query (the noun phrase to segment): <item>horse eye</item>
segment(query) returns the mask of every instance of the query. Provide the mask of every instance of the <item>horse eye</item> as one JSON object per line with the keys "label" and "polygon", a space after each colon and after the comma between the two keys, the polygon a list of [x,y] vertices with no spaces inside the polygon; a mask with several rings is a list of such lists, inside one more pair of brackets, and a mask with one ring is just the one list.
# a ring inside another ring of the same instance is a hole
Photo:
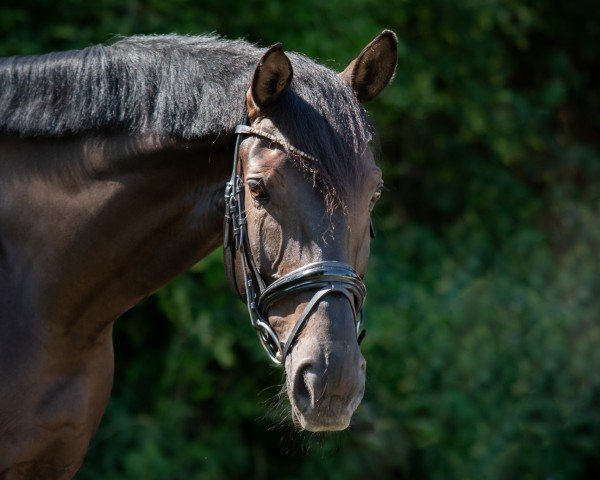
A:
{"label": "horse eye", "polygon": [[263,201],[268,200],[269,194],[267,189],[262,179],[250,179],[246,182],[250,191],[251,196],[256,200]]}

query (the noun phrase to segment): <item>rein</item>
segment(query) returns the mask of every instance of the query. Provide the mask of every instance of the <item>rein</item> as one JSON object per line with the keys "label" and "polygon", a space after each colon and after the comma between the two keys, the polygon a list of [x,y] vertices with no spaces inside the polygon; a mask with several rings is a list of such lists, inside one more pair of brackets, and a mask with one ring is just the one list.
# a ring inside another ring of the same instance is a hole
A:
{"label": "rein", "polygon": [[[231,288],[238,293],[247,306],[251,324],[256,331],[260,342],[272,361],[278,365],[282,365],[290,351],[296,338],[312,312],[326,295],[336,293],[344,295],[351,305],[356,329],[357,340],[360,344],[367,331],[362,329],[363,317],[363,306],[366,294],[366,288],[362,279],[350,265],[337,261],[320,261],[306,265],[288,273],[267,286],[256,265],[249,246],[244,196],[244,178],[242,165],[239,159],[239,150],[241,142],[247,134],[267,139],[281,146],[288,151],[314,162],[316,158],[296,148],[277,136],[249,126],[247,115],[244,123],[235,127],[236,138],[231,179],[226,185],[225,194],[224,250],[226,271]],[[317,290],[297,320],[285,342],[281,341],[268,320],[269,309],[277,302],[293,294],[313,290]],[[244,279],[243,290],[238,284],[235,267],[236,255],[239,255]]]}

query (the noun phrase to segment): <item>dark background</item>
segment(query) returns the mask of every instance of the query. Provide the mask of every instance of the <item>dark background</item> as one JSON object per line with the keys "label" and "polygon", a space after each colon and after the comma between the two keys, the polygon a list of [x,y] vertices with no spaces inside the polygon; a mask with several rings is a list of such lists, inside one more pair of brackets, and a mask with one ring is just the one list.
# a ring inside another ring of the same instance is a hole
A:
{"label": "dark background", "polygon": [[599,75],[600,18],[597,0],[548,1],[499,0],[329,0],[261,1],[113,0],[75,1],[25,0],[0,3],[0,55],[27,54],[113,42],[115,34],[216,32],[230,38],[244,37],[263,46],[282,41],[285,49],[302,52],[339,71],[384,27],[399,33],[399,67],[395,82],[368,109],[380,134],[386,191],[374,215],[378,233],[368,274],[367,335],[363,350],[368,362],[368,383],[364,401],[349,432],[323,436],[296,432],[287,418],[286,402],[278,402],[282,371],[270,366],[249,325],[243,306],[227,288],[219,250],[117,322],[115,333],[117,369],[113,396],[78,479],[387,479],[574,479],[595,477],[600,470],[600,87]]}

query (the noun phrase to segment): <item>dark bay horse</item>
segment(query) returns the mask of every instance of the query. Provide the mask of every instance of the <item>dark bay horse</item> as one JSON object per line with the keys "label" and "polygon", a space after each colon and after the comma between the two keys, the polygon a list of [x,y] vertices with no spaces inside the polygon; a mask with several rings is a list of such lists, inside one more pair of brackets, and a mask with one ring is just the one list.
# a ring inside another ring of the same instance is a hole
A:
{"label": "dark bay horse", "polygon": [[[95,46],[79,51],[0,59],[0,479],[71,479],[78,469],[108,401],[113,377],[112,326],[116,318],[226,241],[233,286],[247,302],[262,341],[275,361],[284,364],[293,419],[299,427],[313,431],[345,429],[364,392],[365,366],[356,337],[357,316],[364,296],[362,281],[369,255],[370,211],[380,195],[381,176],[369,147],[372,131],[361,103],[371,100],[390,82],[396,68],[396,35],[386,30],[376,37],[340,75],[298,54],[285,54],[279,45],[264,50],[242,41],[228,41],[213,37],[155,36],[126,38],[110,46]],[[253,280],[258,296],[247,290],[247,280]],[[231,178],[227,202],[223,191]],[[238,161],[231,175],[234,152]]]}

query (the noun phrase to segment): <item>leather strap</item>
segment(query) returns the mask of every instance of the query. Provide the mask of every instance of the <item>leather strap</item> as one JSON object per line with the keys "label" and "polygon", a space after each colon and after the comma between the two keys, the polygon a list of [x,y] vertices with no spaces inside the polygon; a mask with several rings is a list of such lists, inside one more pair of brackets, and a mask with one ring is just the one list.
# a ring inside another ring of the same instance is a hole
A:
{"label": "leather strap", "polygon": [[287,151],[305,158],[313,162],[318,163],[317,158],[295,147],[285,140],[273,134],[250,126],[241,124],[236,127],[235,133],[239,135],[251,135],[261,137],[271,141],[283,147]]}
{"label": "leather strap", "polygon": [[307,304],[288,337],[282,348],[282,356],[284,360],[287,356],[291,347],[309,316],[326,294],[340,292],[349,300],[355,319],[356,317],[356,312],[354,306],[354,299],[351,293],[343,287],[332,284],[329,288],[325,288],[320,290],[312,297],[311,301]]}

